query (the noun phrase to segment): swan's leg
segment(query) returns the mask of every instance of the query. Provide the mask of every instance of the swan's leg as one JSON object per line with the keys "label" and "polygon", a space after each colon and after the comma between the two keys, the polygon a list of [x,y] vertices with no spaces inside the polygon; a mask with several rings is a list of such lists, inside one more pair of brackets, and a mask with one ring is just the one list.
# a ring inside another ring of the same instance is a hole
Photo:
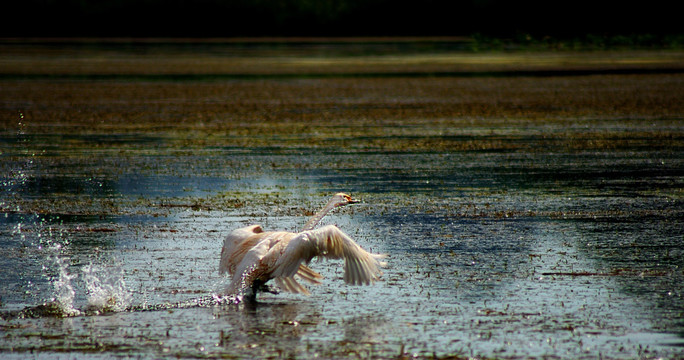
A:
{"label": "swan's leg", "polygon": [[267,292],[273,294],[279,294],[279,291],[266,284],[266,282],[259,280],[255,280],[252,284],[248,291],[244,296],[243,299],[249,302],[256,302],[257,292]]}
{"label": "swan's leg", "polygon": [[263,292],[265,292],[273,294],[279,294],[279,292],[277,289],[270,286],[263,282],[260,282],[258,289],[258,291]]}

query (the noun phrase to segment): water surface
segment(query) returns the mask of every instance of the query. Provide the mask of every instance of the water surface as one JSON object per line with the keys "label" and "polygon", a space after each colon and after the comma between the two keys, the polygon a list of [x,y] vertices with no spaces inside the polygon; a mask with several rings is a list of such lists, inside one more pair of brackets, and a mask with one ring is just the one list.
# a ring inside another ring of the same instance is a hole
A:
{"label": "water surface", "polygon": [[[683,356],[684,335],[682,195],[684,174],[683,79],[680,75],[595,76],[523,78],[309,79],[151,83],[143,81],[3,80],[4,91],[13,91],[2,107],[9,116],[1,135],[0,294],[2,358],[221,357],[378,358],[450,356],[493,358],[675,358]],[[323,222],[337,225],[366,249],[390,255],[381,282],[363,288],[344,285],[339,261],[315,261],[311,266],[327,278],[320,286],[311,286],[312,296],[263,294],[256,305],[219,303],[212,299],[226,284],[216,271],[223,238],[234,228],[259,222],[266,229],[296,230],[337,191],[346,191],[364,202],[335,212]]]}

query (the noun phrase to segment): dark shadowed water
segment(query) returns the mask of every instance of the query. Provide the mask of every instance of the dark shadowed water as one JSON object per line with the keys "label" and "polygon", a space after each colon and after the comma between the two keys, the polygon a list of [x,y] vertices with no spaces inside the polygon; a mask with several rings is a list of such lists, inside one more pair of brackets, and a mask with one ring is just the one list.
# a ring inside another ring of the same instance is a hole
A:
{"label": "dark shadowed water", "polygon": [[[393,97],[393,87],[358,81],[373,91],[387,92],[376,97],[391,110],[364,109],[355,96],[342,92],[325,100],[340,105],[317,110],[322,116],[338,110],[336,121],[316,120],[315,127],[287,128],[296,124],[264,121],[223,133],[182,125],[203,109],[176,118],[164,112],[180,100],[147,107],[94,94],[92,99],[74,97],[77,107],[44,100],[7,99],[5,109],[20,104],[31,111],[15,113],[0,135],[0,356],[4,359],[45,358],[384,358],[447,356],[516,359],[679,358],[684,356],[684,125],[680,116],[555,116],[547,118],[458,116],[428,112],[433,94],[414,94],[415,98]],[[266,229],[297,230],[334,192],[345,191],[364,202],[338,211],[326,218],[323,224],[336,224],[366,249],[390,255],[381,282],[366,287],[345,286],[339,261],[315,261],[310,265],[326,277],[322,285],[310,286],[311,296],[262,294],[255,305],[215,300],[227,282],[217,272],[221,242],[232,229],[259,222]],[[17,89],[55,86],[55,93],[86,85],[75,80],[6,82]],[[278,86],[334,88],[338,81],[316,80],[270,80],[263,83],[265,89]],[[247,104],[247,120],[216,112],[214,121],[250,123],[260,109]],[[165,87],[187,86],[189,100],[204,83],[167,83]],[[135,116],[159,112],[169,123],[150,123]],[[130,108],[130,120],[105,115],[121,107]],[[54,112],[54,123],[35,120],[46,108]],[[275,101],[266,94],[255,102],[268,107]],[[369,111],[368,127],[358,114]],[[82,125],[79,115],[96,125]],[[347,120],[357,125],[350,131],[344,124]],[[405,111],[412,121],[399,121]],[[300,115],[300,107],[286,109]]]}

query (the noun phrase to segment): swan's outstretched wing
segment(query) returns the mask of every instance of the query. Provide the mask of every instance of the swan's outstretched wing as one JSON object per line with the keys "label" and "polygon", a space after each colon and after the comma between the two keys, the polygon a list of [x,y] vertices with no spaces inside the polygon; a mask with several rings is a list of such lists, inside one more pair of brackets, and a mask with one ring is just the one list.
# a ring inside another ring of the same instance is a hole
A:
{"label": "swan's outstretched wing", "polygon": [[[250,226],[234,230],[225,238],[221,252],[219,266],[219,275],[227,274],[234,275],[237,266],[248,251],[266,237],[272,234],[282,236],[282,232],[278,233],[265,233],[260,225],[252,225]],[[314,271],[302,263],[297,275],[312,284],[320,284],[319,279],[323,278],[320,274]],[[281,239],[276,236],[275,239],[277,241]],[[275,241],[271,240],[271,244]]]}
{"label": "swan's outstretched wing", "polygon": [[386,264],[380,261],[385,255],[372,254],[364,250],[346,234],[334,226],[330,225],[314,230],[302,232],[288,241],[277,244],[264,257],[261,262],[272,269],[272,276],[276,278],[289,278],[297,274],[302,263],[308,263],[314,256],[321,256],[329,258],[345,260],[344,271],[344,279],[346,283],[356,285],[369,284],[377,280],[382,273],[380,268]]}
{"label": "swan's outstretched wing", "polygon": [[[233,231],[228,235],[224,241],[221,252],[221,256],[218,270],[220,275],[226,273],[233,274],[235,273],[235,269],[246,253],[261,240],[253,236],[264,232],[260,225],[252,225],[246,227],[240,228]],[[250,241],[245,241],[249,239]]]}
{"label": "swan's outstretched wing", "polygon": [[268,270],[264,265],[261,260],[269,252],[269,239],[267,238],[260,241],[260,242],[247,251],[241,261],[237,265],[230,284],[226,290],[226,294],[239,294],[251,287],[255,280],[267,276]]}
{"label": "swan's outstretched wing", "polygon": [[[252,286],[253,282],[258,279],[265,282],[272,278],[271,273],[273,269],[261,261],[266,254],[280,243],[286,244],[291,239],[297,235],[289,232],[265,232],[257,225],[248,227],[235,230],[224,241],[219,269],[219,274],[228,273],[232,276],[231,283],[226,290],[227,293],[237,294]],[[292,276],[287,278],[277,278],[275,282],[282,290],[295,293],[309,294],[309,291]],[[313,284],[320,284],[321,275],[302,263],[296,273],[302,279]]]}

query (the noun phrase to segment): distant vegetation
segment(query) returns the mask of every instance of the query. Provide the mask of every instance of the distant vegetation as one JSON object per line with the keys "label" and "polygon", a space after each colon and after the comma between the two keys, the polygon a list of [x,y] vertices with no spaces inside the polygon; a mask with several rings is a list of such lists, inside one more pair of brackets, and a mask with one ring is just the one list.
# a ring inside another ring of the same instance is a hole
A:
{"label": "distant vegetation", "polygon": [[576,50],[581,51],[604,50],[639,49],[674,49],[679,50],[684,49],[684,34],[640,34],[620,35],[591,33],[561,36],[554,36],[548,35],[540,37],[536,37],[531,34],[519,33],[509,36],[499,37],[482,34],[474,34],[470,43],[470,50],[474,51],[511,50]]}
{"label": "distant vegetation", "polygon": [[536,41],[550,38],[559,39],[568,44],[572,41],[591,41],[587,34],[616,38],[622,36],[629,41],[654,41],[660,44],[671,42],[672,36],[684,33],[681,23],[680,12],[675,10],[671,1],[655,0],[632,6],[622,1],[607,0],[601,1],[577,0],[570,2],[492,0],[423,0],[419,1],[397,0],[123,0],[97,1],[66,0],[23,0],[9,2],[3,5],[3,20],[0,24],[0,36],[102,36],[135,37],[149,36],[190,37],[289,36],[407,36],[464,35],[481,34],[482,38],[507,38],[520,40],[528,36]]}

